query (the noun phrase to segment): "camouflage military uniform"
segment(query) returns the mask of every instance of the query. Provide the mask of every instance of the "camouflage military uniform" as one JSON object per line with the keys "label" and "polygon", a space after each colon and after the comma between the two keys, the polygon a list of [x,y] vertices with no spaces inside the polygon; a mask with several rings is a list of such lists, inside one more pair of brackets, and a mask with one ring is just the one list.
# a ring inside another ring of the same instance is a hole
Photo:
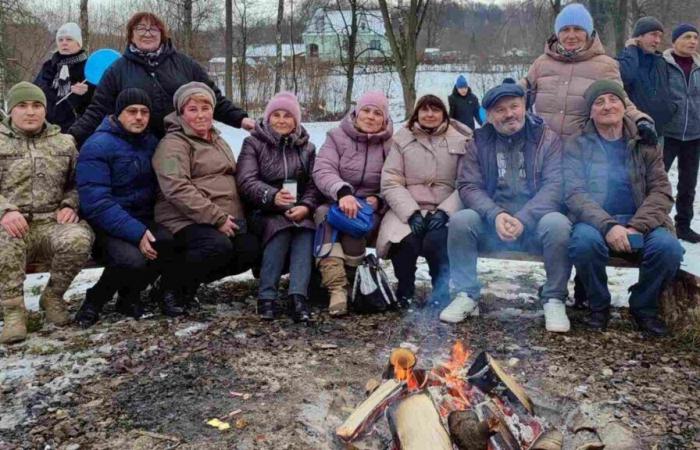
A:
{"label": "camouflage military uniform", "polygon": [[23,287],[26,263],[31,262],[48,263],[50,270],[50,281],[42,296],[42,307],[49,300],[61,299],[72,281],[89,257],[93,239],[92,231],[84,221],[74,224],[57,224],[56,211],[67,206],[78,211],[78,200],[74,174],[77,156],[74,139],[68,135],[61,134],[59,126],[49,125],[38,135],[29,137],[11,127],[7,118],[0,126],[0,216],[9,211],[18,211],[23,214],[29,225],[29,231],[21,240],[12,237],[0,226],[0,301],[5,305],[17,303],[23,298]]}

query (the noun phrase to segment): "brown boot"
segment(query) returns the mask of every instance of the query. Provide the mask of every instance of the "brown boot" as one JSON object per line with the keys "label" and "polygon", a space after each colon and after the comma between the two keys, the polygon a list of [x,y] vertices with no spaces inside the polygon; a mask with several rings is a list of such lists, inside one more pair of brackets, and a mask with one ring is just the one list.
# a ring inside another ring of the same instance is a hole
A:
{"label": "brown boot", "polygon": [[19,342],[26,339],[27,331],[27,316],[23,296],[1,301],[4,318],[4,325],[0,339],[0,343],[7,344]]}
{"label": "brown boot", "polygon": [[322,279],[322,285],[328,289],[330,297],[329,306],[329,312],[331,316],[339,316],[347,313],[347,281],[344,264],[341,258],[332,257],[322,258],[319,264],[319,269]]}
{"label": "brown boot", "polygon": [[71,319],[63,299],[54,293],[47,287],[42,294],[40,300],[40,308],[45,311],[45,319],[50,323],[52,323],[58,326],[63,326],[69,323]]}

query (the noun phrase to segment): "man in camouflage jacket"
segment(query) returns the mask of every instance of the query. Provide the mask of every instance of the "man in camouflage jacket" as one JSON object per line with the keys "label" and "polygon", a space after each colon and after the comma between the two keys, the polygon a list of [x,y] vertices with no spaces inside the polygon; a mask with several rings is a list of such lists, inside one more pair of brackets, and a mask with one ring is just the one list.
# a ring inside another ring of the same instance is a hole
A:
{"label": "man in camouflage jacket", "polygon": [[77,217],[78,199],[74,177],[77,151],[73,137],[60,133],[60,127],[46,123],[46,100],[42,91],[32,83],[20,82],[11,89],[8,96],[9,116],[0,125],[0,302],[3,308],[4,322],[0,343],[21,342],[26,336],[26,313],[23,296],[26,262],[46,262],[50,269],[50,281],[41,296],[40,305],[45,312],[47,321],[61,326],[70,321],[62,296],[89,256],[93,239],[92,230]]}

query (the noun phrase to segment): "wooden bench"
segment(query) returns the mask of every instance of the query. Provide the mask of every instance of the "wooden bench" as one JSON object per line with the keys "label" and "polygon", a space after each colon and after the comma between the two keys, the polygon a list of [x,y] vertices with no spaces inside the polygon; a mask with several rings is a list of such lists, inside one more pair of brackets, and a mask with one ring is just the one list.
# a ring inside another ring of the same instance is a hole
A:
{"label": "wooden bench", "polygon": [[[700,342],[700,277],[680,268],[675,278],[662,292],[660,300],[660,313],[662,317],[676,335],[689,338],[694,343]],[[507,251],[507,252],[479,253],[480,258],[530,262],[543,262],[543,256],[520,252]],[[639,262],[617,257],[611,257],[606,266],[625,268],[639,268]]]}

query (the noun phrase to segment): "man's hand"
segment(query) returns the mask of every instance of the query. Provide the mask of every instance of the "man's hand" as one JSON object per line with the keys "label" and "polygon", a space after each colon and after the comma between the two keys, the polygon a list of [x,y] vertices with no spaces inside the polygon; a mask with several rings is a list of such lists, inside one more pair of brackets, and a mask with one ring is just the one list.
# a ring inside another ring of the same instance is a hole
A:
{"label": "man's hand", "polygon": [[299,222],[304,219],[309,215],[310,211],[309,207],[302,205],[293,207],[285,212],[285,216],[290,220],[294,222]]}
{"label": "man's hand", "polygon": [[378,198],[375,196],[369,196],[364,200],[371,206],[374,211],[377,211],[379,207],[380,202]]}
{"label": "man's hand", "polygon": [[624,226],[620,225],[614,225],[608,232],[605,237],[605,239],[609,246],[615,251],[621,253],[631,253],[632,249],[628,237],[629,231]]}
{"label": "man's hand", "polygon": [[9,211],[4,214],[0,220],[0,224],[10,236],[20,239],[24,237],[29,232],[29,225],[23,215],[17,211]]}
{"label": "man's hand", "polygon": [[274,197],[274,204],[281,208],[285,208],[290,206],[294,204],[296,200],[295,196],[294,196],[287,190],[283,188],[276,193]]}
{"label": "man's hand", "polygon": [[233,217],[229,215],[224,223],[218,227],[218,231],[230,237],[234,236],[239,227],[234,221]]}
{"label": "man's hand", "polygon": [[501,240],[509,242],[515,241],[522,234],[524,227],[522,223],[517,219],[506,212],[496,215],[495,226],[497,234]]}
{"label": "man's hand", "polygon": [[252,119],[248,117],[242,119],[241,124],[241,128],[247,130],[247,131],[251,131],[255,129],[255,120]]}
{"label": "man's hand", "polygon": [[359,210],[361,206],[356,198],[352,195],[346,195],[338,201],[341,211],[347,216],[352,219],[356,218]]}
{"label": "man's hand", "polygon": [[60,224],[65,224],[76,223],[80,220],[74,209],[69,207],[65,207],[58,210],[56,216],[57,222]]}
{"label": "man's hand", "polygon": [[85,82],[81,82],[81,83],[72,84],[70,89],[72,94],[79,95],[81,96],[88,92],[88,86]]}
{"label": "man's hand", "polygon": [[146,258],[150,260],[154,260],[158,257],[157,251],[152,247],[151,243],[155,242],[156,240],[152,233],[148,230],[146,230],[139,243],[139,249]]}
{"label": "man's hand", "polygon": [[653,123],[644,119],[640,119],[637,123],[638,132],[640,137],[640,140],[643,144],[655,146],[658,142],[658,135],[656,131]]}

